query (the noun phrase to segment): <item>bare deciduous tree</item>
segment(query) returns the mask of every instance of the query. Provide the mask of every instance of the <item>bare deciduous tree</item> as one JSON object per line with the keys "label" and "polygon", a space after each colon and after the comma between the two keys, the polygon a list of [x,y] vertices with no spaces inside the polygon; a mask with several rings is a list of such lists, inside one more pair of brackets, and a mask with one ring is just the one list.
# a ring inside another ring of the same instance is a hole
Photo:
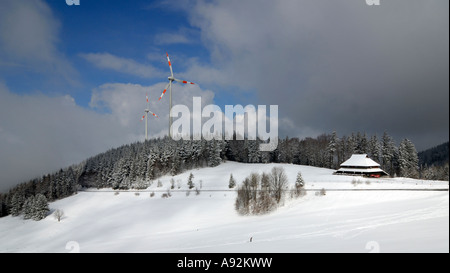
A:
{"label": "bare deciduous tree", "polygon": [[59,223],[60,221],[64,215],[64,211],[59,209],[58,209],[54,212],[53,216],[54,214],[54,218],[58,220]]}
{"label": "bare deciduous tree", "polygon": [[239,213],[244,215],[249,214],[257,215],[267,213],[276,208],[281,202],[288,187],[288,180],[283,168],[279,167],[273,167],[271,174],[264,173],[260,175],[256,173],[251,173],[242,183],[237,190],[237,196],[235,204],[235,208]]}
{"label": "bare deciduous tree", "polygon": [[270,187],[271,191],[273,194],[277,203],[280,203],[288,187],[288,181],[287,176],[283,168],[281,167],[273,167],[271,171],[270,178]]}

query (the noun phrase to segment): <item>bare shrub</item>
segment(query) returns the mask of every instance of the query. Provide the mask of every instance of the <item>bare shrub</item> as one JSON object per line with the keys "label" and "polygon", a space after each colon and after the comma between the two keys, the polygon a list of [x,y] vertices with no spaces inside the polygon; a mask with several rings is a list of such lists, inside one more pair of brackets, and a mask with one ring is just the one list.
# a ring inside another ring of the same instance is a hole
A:
{"label": "bare shrub", "polygon": [[326,195],[326,191],[323,187],[320,191],[316,191],[315,194],[317,196],[325,196]]}
{"label": "bare shrub", "polygon": [[64,215],[64,211],[60,209],[57,209],[53,214],[54,218],[60,222],[60,221]]}
{"label": "bare shrub", "polygon": [[350,182],[354,185],[352,186],[356,186],[357,184],[361,184],[364,182],[359,179],[353,178],[352,182]]}
{"label": "bare shrub", "polygon": [[153,193],[152,191],[150,194],[150,197],[154,197],[155,195],[154,191]]}
{"label": "bare shrub", "polygon": [[279,167],[274,167],[270,174],[263,173],[262,176],[256,173],[252,173],[247,177],[246,177],[242,183],[237,189],[237,197],[235,203],[235,208],[241,215],[252,214],[265,214],[275,209],[280,204],[284,197],[287,190],[288,180],[283,168]]}

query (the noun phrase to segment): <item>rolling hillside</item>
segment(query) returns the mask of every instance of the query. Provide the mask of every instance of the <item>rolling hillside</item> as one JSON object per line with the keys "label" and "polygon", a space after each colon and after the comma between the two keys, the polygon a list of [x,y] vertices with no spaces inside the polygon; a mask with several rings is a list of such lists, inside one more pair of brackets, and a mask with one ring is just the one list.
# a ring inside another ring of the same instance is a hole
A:
{"label": "rolling hillside", "polygon": [[[67,252],[71,251],[90,252],[368,252],[372,251],[389,252],[449,252],[449,205],[448,182],[418,180],[402,178],[373,179],[349,176],[333,175],[333,170],[322,168],[285,164],[249,164],[228,162],[212,168],[195,169],[175,176],[165,176],[160,179],[162,186],[158,187],[156,180],[147,190],[135,191],[115,191],[108,189],[81,191],[70,197],[50,203],[51,211],[62,209],[66,213],[60,223],[51,216],[37,222],[16,217],[8,216],[0,219],[0,252]],[[298,199],[286,198],[284,205],[271,213],[259,216],[241,216],[236,213],[234,206],[237,191],[228,189],[228,180],[231,172],[239,184],[252,172],[268,172],[274,166],[283,166],[292,185],[298,172],[301,172],[306,183],[307,195]],[[194,176],[194,182],[198,187],[202,186],[198,195],[192,190],[187,194],[187,179],[191,171]],[[169,190],[171,177],[177,182],[170,198],[161,198]],[[326,196],[316,196],[315,191],[323,188],[327,189]],[[447,191],[429,191],[440,189]]]}

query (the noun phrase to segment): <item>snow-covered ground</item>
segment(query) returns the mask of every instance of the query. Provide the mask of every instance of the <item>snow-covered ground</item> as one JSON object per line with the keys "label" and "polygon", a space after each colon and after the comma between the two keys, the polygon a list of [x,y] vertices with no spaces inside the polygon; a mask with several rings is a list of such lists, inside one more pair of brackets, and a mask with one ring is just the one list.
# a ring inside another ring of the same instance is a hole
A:
{"label": "snow-covered ground", "polygon": [[[134,191],[115,193],[110,189],[92,190],[80,192],[74,196],[50,203],[51,210],[62,209],[65,215],[59,223],[51,215],[39,222],[8,216],[0,219],[0,252],[67,252],[71,251],[90,252],[332,252],[449,252],[449,191],[401,191],[393,189],[449,189],[448,182],[393,178],[373,179],[332,174],[332,170],[312,167],[284,164],[247,164],[228,162],[217,167],[192,170],[173,177],[175,181],[180,180],[181,188],[177,190],[177,182],[170,198],[160,198],[170,186],[171,176],[161,177],[162,187],[157,187],[157,181],[137,196]],[[261,216],[239,216],[234,208],[236,192],[228,189],[229,176],[231,172],[238,184],[252,172],[269,172],[273,166],[283,166],[292,185],[295,181],[297,172],[301,172],[309,190],[305,197],[293,200],[287,199],[284,205],[272,213]],[[193,191],[187,196],[187,179],[191,171],[194,175],[194,183],[202,188],[199,196]],[[330,189],[325,196],[315,196],[313,189]],[[369,191],[336,191],[336,189],[373,189]],[[388,191],[374,189],[392,189]],[[150,197],[152,191],[155,195]]]}

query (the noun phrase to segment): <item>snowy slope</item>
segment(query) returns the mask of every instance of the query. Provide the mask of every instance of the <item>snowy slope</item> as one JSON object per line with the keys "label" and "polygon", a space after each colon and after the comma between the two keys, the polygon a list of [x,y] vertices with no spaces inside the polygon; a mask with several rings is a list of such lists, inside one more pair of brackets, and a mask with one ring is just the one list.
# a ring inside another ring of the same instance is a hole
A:
{"label": "snowy slope", "polygon": [[[367,252],[371,251],[392,252],[449,252],[449,191],[422,191],[374,190],[379,189],[448,189],[448,182],[418,180],[399,178],[372,179],[332,174],[334,170],[304,166],[284,164],[247,164],[228,162],[217,167],[192,170],[173,177],[175,181],[181,180],[181,188],[172,190],[170,198],[160,198],[170,186],[171,175],[161,178],[164,187],[157,187],[156,181],[138,196],[133,192],[121,192],[116,196],[111,189],[89,190],[50,204],[51,209],[64,209],[65,215],[59,224],[51,215],[39,222],[9,216],[0,219],[0,252],[69,252],[70,246],[75,245],[82,252]],[[273,166],[283,166],[287,172],[290,183],[294,183],[298,171],[302,172],[308,190],[325,188],[329,190],[326,196],[316,196],[312,190],[303,198],[292,200],[287,199],[284,205],[268,215],[258,216],[240,216],[234,211],[235,191],[228,191],[228,181],[231,172],[239,184],[251,172],[269,172]],[[202,179],[202,188],[199,196],[192,191],[186,196],[187,180],[190,172],[194,174],[194,181],[198,187]],[[336,191],[332,189],[373,189],[370,191]],[[154,190],[155,196],[149,197]]]}

